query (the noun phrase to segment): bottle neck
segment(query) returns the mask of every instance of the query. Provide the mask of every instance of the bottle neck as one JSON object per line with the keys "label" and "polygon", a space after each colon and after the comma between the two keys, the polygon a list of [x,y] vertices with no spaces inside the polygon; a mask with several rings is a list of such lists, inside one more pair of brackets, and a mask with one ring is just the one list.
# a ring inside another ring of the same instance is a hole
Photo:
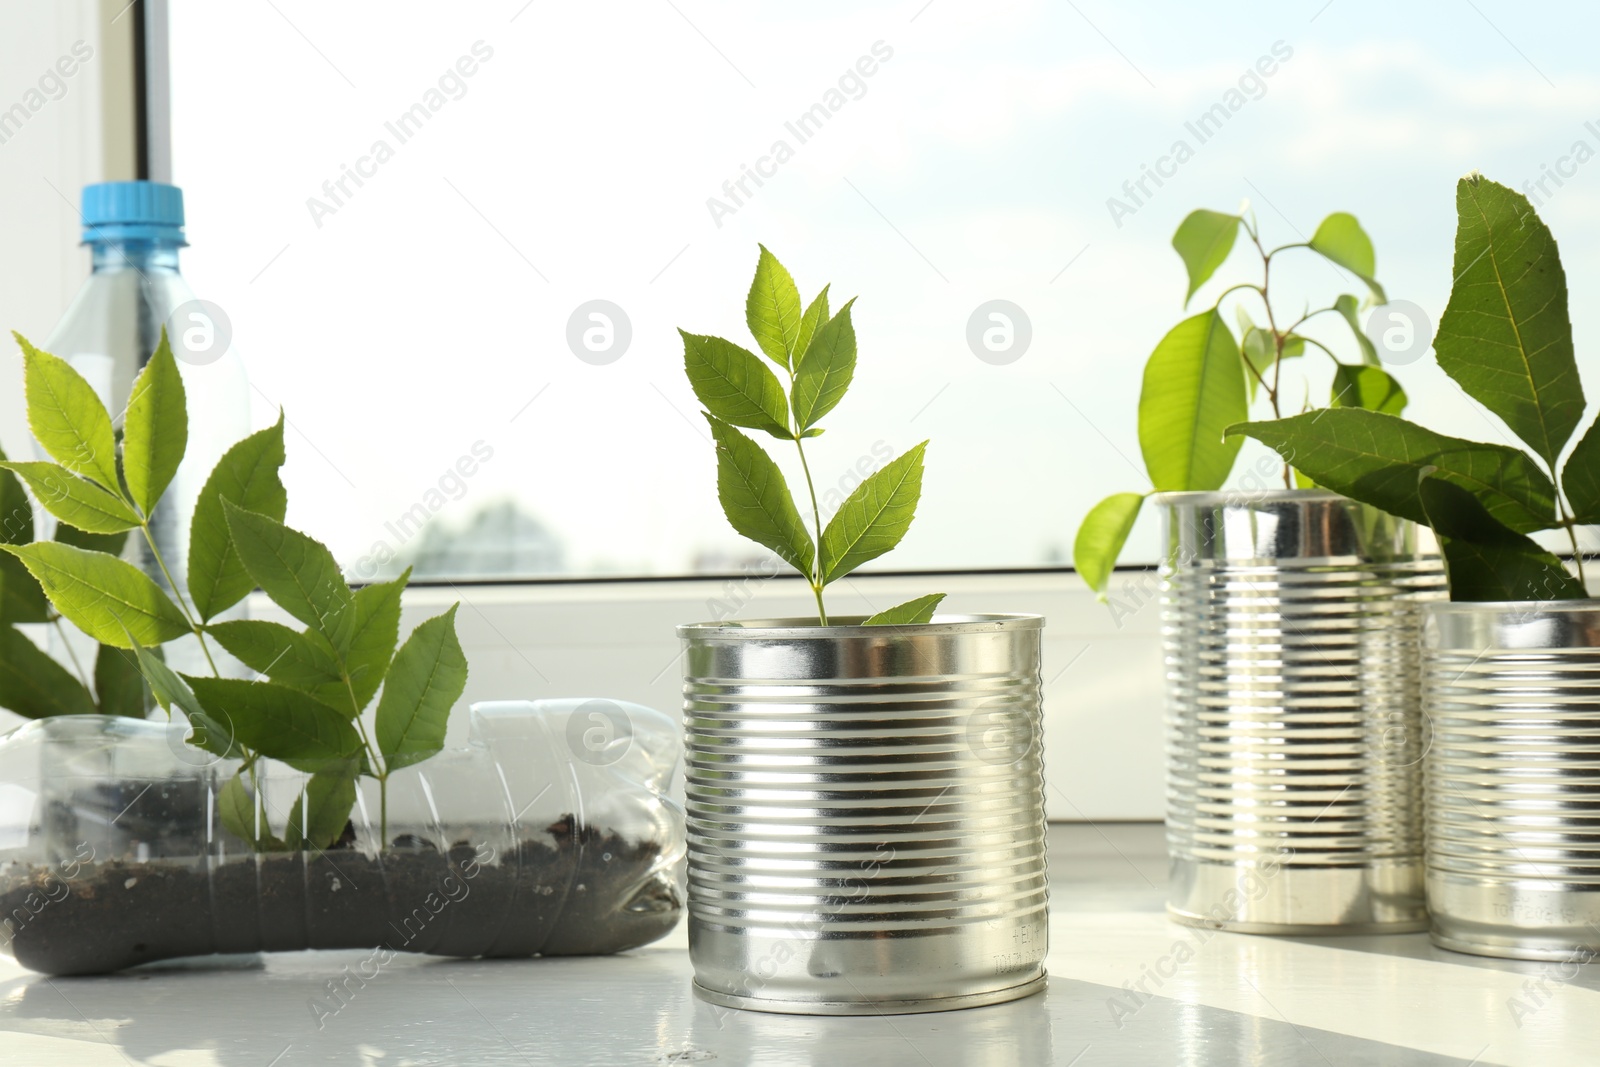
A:
{"label": "bottle neck", "polygon": [[139,238],[137,239],[101,240],[87,242],[91,251],[93,272],[100,273],[131,269],[140,271],[161,270],[178,271],[178,253],[180,245],[174,241]]}

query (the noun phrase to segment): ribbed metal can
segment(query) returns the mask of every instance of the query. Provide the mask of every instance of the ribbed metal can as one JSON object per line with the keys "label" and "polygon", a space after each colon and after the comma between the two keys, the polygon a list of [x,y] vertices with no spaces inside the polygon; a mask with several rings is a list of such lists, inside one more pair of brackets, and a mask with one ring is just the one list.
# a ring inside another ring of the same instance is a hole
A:
{"label": "ribbed metal can", "polygon": [[1048,930],[1040,662],[1041,617],[1022,615],[953,615],[915,626],[810,625],[791,619],[684,626],[689,936],[697,995],[718,1005],[787,1013],[837,1015],[938,1011],[1013,1000],[1042,990]]}
{"label": "ribbed metal can", "polygon": [[1453,950],[1516,959],[1586,962],[1600,952],[1600,601],[1444,604],[1429,605],[1424,634],[1424,706],[1433,726],[1432,747],[1427,757],[1428,809],[1427,881],[1434,943]]}
{"label": "ribbed metal can", "polygon": [[1419,638],[1422,602],[1442,595],[1445,580],[1430,531],[1321,489],[1275,491],[1158,494],[1166,519],[1160,594],[1167,696],[1167,831],[1170,865],[1168,911],[1178,921],[1247,933],[1316,934],[1399,932],[1425,929],[1421,772],[1426,740],[1420,713]]}

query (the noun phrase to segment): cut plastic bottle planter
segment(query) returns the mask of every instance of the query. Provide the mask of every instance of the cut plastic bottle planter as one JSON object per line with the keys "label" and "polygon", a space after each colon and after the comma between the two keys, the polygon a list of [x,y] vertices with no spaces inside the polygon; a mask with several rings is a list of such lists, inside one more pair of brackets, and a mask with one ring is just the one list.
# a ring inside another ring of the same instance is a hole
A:
{"label": "cut plastic bottle planter", "polygon": [[[187,725],[98,716],[57,717],[28,723],[0,740],[0,947],[27,967],[50,974],[103,973],[150,961],[199,954],[370,947],[461,958],[612,953],[654,941],[672,930],[681,912],[676,870],[683,853],[682,809],[666,795],[682,753],[676,724],[658,711],[603,699],[474,704],[468,744],[393,774],[388,789],[388,848],[380,849],[377,785],[364,779],[346,833],[326,851],[257,852],[222,828],[216,798],[237,767],[183,743]],[[305,775],[269,764],[261,780],[270,825],[282,827],[304,788]]]}

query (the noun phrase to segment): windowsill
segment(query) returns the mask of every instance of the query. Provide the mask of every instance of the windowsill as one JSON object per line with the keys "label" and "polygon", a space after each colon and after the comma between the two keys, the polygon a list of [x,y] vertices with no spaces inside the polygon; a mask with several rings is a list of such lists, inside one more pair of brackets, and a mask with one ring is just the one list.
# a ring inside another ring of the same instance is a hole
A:
{"label": "windowsill", "polygon": [[[1052,883],[1050,987],[1041,995],[1004,1005],[957,1012],[874,1018],[795,1017],[718,1009],[693,997],[684,926],[660,943],[621,956],[527,961],[451,961],[399,955],[320,1027],[308,1003],[370,954],[363,951],[272,954],[249,966],[211,962],[108,978],[46,980],[0,958],[0,1041],[9,1062],[86,1067],[134,1062],[268,1064],[329,1063],[620,1064],[1046,1064],[1223,1063],[1428,1065],[1592,1062],[1592,1041],[1584,1024],[1600,1003],[1600,974],[1584,969],[1566,985],[1551,979],[1540,1009],[1514,1020],[1507,1002],[1529,998],[1522,984],[1541,967],[1453,954],[1431,946],[1424,935],[1306,939],[1269,938],[1194,930],[1167,922],[1163,911],[1164,849],[1160,824],[1054,826],[1050,830]],[[1123,983],[1143,983],[1154,997],[1132,999]]]}

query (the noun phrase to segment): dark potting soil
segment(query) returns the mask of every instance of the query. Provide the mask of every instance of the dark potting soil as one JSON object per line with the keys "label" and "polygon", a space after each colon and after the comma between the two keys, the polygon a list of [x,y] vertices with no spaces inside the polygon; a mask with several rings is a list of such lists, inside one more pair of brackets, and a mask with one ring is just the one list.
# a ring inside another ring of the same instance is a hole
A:
{"label": "dark potting soil", "polygon": [[373,948],[456,957],[509,957],[610,954],[655,941],[673,929],[683,908],[672,872],[654,872],[662,851],[655,842],[629,842],[616,833],[579,826],[567,815],[547,829],[551,840],[521,840],[511,856],[461,840],[441,854],[432,844],[403,836],[376,859],[355,850],[352,829],[325,853],[269,853],[238,858],[209,870],[202,861],[135,861],[123,859],[84,863],[69,879],[49,868],[27,869],[19,877],[0,880],[0,919],[10,918],[10,950],[21,965],[52,975],[107,973],[146,962],[193,955],[312,949]]}

